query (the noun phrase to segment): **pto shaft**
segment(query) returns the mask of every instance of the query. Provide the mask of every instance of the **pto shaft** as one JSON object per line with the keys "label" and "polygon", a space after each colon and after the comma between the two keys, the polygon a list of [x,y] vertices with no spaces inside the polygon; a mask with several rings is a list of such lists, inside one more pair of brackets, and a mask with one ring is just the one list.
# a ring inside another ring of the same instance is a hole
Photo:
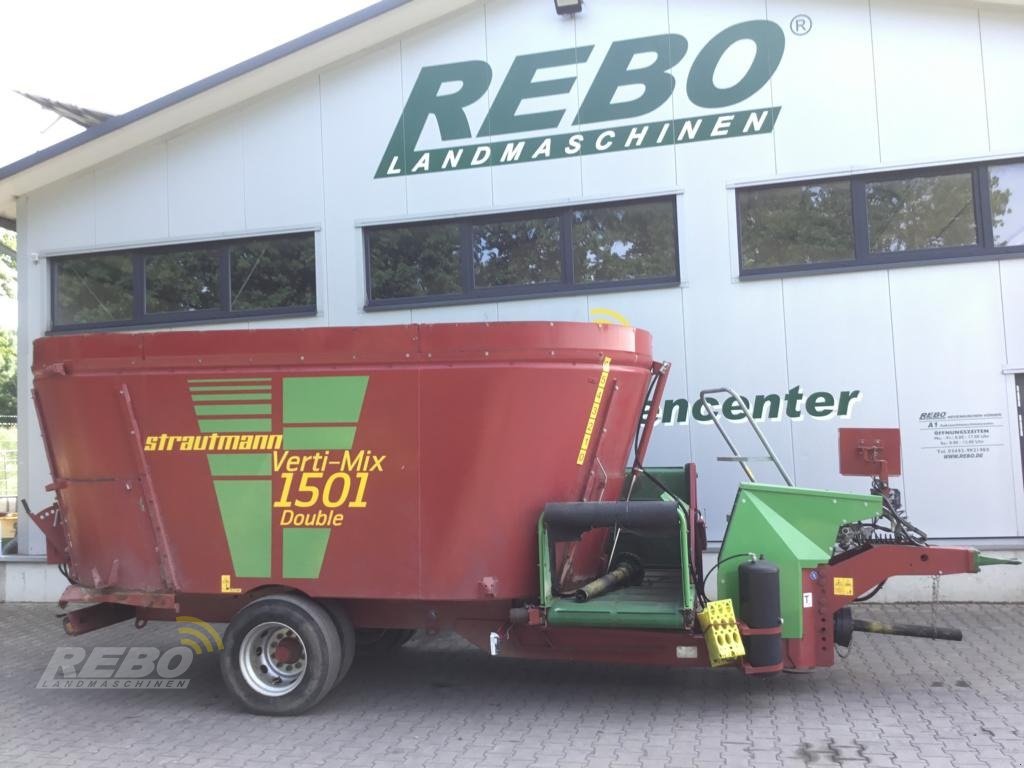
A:
{"label": "pto shaft", "polygon": [[603,576],[596,579],[576,590],[574,597],[577,602],[585,602],[593,598],[604,594],[623,585],[634,584],[643,579],[643,569],[638,560],[627,554],[618,566]]}
{"label": "pto shaft", "polygon": [[939,640],[961,641],[963,637],[962,631],[954,628],[936,627],[920,625],[898,624],[886,624],[882,622],[858,619],[853,619],[853,631],[881,634],[905,636]]}

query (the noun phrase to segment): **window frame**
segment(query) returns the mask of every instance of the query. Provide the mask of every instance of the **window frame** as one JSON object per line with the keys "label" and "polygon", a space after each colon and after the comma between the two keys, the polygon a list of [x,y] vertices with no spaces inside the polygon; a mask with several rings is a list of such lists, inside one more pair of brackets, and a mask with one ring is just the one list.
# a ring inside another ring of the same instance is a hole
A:
{"label": "window frame", "polygon": [[[362,227],[365,297],[364,310],[369,312],[428,307],[477,304],[505,300],[522,300],[679,286],[681,281],[679,228],[677,194],[668,194],[620,200],[575,203],[571,205],[452,217],[440,219],[366,225]],[[672,275],[600,282],[575,282],[572,229],[574,212],[581,209],[615,208],[661,202],[667,205],[671,214],[671,230],[673,234],[673,251],[671,255],[674,270]],[[458,293],[379,299],[373,297],[373,273],[370,237],[376,231],[418,226],[458,224],[459,228],[459,276],[461,289]],[[560,249],[562,276],[560,280],[543,283],[479,288],[474,285],[474,261],[471,234],[473,225],[519,221],[533,218],[557,218],[560,223]]]}
{"label": "window frame", "polygon": [[[317,281],[316,234],[313,229],[269,234],[208,241],[188,241],[137,248],[124,248],[48,256],[50,315],[50,333],[58,334],[102,330],[178,326],[261,318],[308,316],[317,314]],[[313,249],[313,304],[241,310],[231,310],[230,255],[232,246],[258,241],[291,239],[302,236],[311,237]],[[111,255],[129,257],[132,265],[132,318],[123,320],[77,323],[57,323],[58,271],[60,263],[72,260]],[[202,310],[147,313],[145,308],[146,298],[146,282],[145,265],[147,257],[187,250],[207,249],[215,253],[218,259],[218,307]]]}
{"label": "window frame", "polygon": [[[1024,157],[981,162],[926,166],[888,171],[818,177],[790,181],[736,186],[734,192],[738,276],[741,281],[793,275],[838,273],[937,263],[953,263],[1024,256],[1024,246],[995,246],[989,192],[989,167],[993,165],[1010,165],[1024,162]],[[757,268],[743,267],[742,215],[739,197],[742,192],[808,186],[836,182],[848,182],[851,192],[851,221],[854,238],[853,258],[847,260]],[[866,186],[870,183],[959,174],[970,174],[976,244],[964,246],[919,249],[889,253],[870,253],[869,238]]]}

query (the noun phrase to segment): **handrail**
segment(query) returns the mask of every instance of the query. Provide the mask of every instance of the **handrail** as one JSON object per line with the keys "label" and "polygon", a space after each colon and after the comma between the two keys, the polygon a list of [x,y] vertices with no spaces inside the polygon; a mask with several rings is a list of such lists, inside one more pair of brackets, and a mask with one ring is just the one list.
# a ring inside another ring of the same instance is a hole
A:
{"label": "handrail", "polygon": [[745,457],[741,456],[736,447],[725,431],[719,420],[718,415],[706,402],[706,396],[714,394],[725,393],[731,396],[742,410],[745,418],[754,431],[767,453],[767,457],[773,462],[776,468],[788,486],[794,486],[793,482],[781,463],[764,435],[755,422],[744,400],[731,389],[727,387],[719,387],[700,391],[698,402],[710,417],[721,435],[751,482],[756,482],[754,475],[747,465]]}

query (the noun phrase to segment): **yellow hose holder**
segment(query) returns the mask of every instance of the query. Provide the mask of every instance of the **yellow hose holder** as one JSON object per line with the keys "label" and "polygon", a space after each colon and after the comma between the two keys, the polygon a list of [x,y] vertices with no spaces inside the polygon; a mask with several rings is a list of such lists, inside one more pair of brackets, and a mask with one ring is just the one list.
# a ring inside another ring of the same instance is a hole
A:
{"label": "yellow hose holder", "polygon": [[740,631],[737,624],[731,599],[709,602],[703,611],[697,616],[700,627],[703,631],[712,666],[716,667],[726,665],[744,656],[745,652]]}

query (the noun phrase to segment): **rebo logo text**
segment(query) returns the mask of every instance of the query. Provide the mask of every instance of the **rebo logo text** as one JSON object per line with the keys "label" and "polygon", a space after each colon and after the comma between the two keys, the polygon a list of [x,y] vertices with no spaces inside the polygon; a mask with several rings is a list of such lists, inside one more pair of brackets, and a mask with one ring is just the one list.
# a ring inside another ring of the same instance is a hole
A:
{"label": "rebo logo text", "polygon": [[[737,111],[721,111],[669,120],[618,124],[649,114],[667,102],[678,87],[673,69],[687,56],[689,41],[680,34],[664,34],[612,42],[576,112],[568,108],[543,111],[529,111],[531,98],[567,96],[575,86],[576,76],[547,78],[541,74],[545,69],[585,64],[595,51],[593,45],[516,56],[507,72],[482,123],[473,130],[465,110],[485,96],[495,73],[486,61],[473,60],[424,67],[418,75],[375,176],[379,178],[578,156],[772,132],[781,107],[768,107]],[[729,27],[712,37],[694,57],[685,80],[686,97],[696,106],[710,110],[725,110],[756,94],[769,81],[782,59],[786,37],[777,23],[752,19]],[[742,41],[752,41],[756,50],[747,71],[733,84],[721,88],[715,81],[716,70],[729,48]],[[416,147],[430,116],[435,118],[444,147],[422,148]],[[639,94],[628,100],[615,99],[622,87]],[[539,131],[556,131],[524,138],[494,139]],[[446,143],[475,138],[479,141],[452,145]]]}

